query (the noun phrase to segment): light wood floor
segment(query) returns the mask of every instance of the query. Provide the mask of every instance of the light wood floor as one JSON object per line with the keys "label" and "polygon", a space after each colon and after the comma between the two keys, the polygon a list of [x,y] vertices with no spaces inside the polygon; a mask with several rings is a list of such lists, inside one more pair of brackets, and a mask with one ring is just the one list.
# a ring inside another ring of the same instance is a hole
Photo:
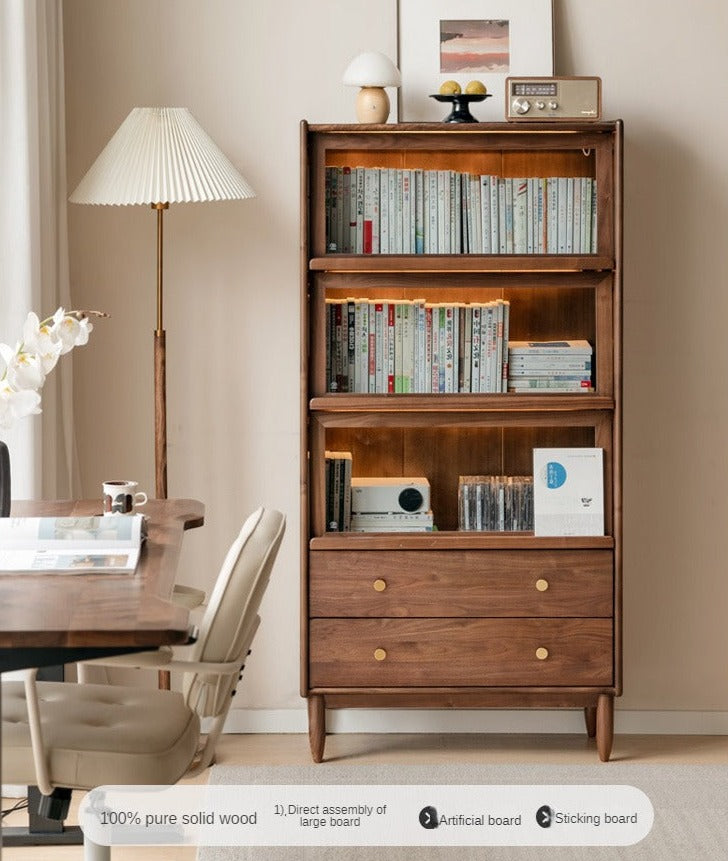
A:
{"label": "light wood floor", "polygon": [[[329,735],[326,744],[326,760],[343,764],[391,763],[395,764],[502,763],[599,764],[594,743],[581,735],[464,735],[425,734],[409,735],[352,735]],[[728,736],[642,736],[616,735],[612,761],[625,763],[728,764]],[[218,746],[217,763],[231,765],[291,765],[311,763],[307,737],[303,735],[224,735]],[[194,861],[197,851],[191,847],[117,847],[112,851],[113,861]],[[46,847],[8,848],[2,849],[2,861],[82,861],[82,847]],[[21,814],[14,814],[3,821],[5,825],[23,825],[25,820]],[[69,823],[75,822],[76,797]],[[195,780],[182,782],[206,782],[207,776],[203,775]],[[13,802],[3,799],[3,810]]]}

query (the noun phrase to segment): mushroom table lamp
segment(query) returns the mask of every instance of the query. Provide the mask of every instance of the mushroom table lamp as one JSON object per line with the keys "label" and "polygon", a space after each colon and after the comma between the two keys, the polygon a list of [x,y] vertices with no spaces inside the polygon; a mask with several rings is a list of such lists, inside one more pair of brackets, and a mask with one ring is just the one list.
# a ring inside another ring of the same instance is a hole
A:
{"label": "mushroom table lamp", "polygon": [[356,100],[356,113],[359,123],[385,123],[389,115],[390,107],[389,98],[384,88],[389,86],[398,87],[401,83],[401,75],[394,63],[384,54],[377,52],[365,52],[354,58],[346,69],[343,78],[343,83],[348,86],[357,86],[361,87]]}

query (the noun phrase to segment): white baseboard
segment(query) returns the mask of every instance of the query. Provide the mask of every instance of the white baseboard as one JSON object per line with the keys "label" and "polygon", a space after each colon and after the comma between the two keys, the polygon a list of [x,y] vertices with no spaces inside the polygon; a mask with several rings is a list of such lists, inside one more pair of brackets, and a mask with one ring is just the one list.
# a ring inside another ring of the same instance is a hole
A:
{"label": "white baseboard", "polygon": [[[474,710],[342,709],[327,711],[327,732],[338,733],[581,733],[585,730],[582,710]],[[647,711],[615,710],[615,732],[625,734],[705,735],[728,735],[728,711]],[[307,733],[307,715],[305,709],[241,709],[230,711],[225,728],[226,733]]]}

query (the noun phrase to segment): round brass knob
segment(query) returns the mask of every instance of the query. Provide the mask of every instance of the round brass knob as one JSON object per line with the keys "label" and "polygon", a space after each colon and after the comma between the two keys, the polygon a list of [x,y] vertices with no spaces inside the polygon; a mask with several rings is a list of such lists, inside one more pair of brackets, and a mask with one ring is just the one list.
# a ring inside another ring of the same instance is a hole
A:
{"label": "round brass knob", "polygon": [[378,592],[383,592],[387,588],[387,584],[385,580],[381,579],[376,579],[373,584],[374,590]]}
{"label": "round brass knob", "polygon": [[377,648],[374,652],[374,658],[378,661],[382,661],[386,659],[387,653],[385,649],[381,648]]}
{"label": "round brass knob", "polygon": [[547,591],[549,587],[549,582],[545,579],[541,578],[536,581],[536,589],[541,592]]}
{"label": "round brass knob", "polygon": [[549,655],[548,649],[544,647],[539,647],[536,651],[536,655],[537,659],[542,660],[546,660]]}

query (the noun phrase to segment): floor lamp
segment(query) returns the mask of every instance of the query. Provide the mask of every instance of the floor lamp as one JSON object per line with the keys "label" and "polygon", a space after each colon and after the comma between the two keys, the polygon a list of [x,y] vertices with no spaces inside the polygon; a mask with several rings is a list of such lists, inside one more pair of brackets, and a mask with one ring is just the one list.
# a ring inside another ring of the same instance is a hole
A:
{"label": "floor lamp", "polygon": [[157,213],[156,327],[154,333],[155,459],[156,498],[167,498],[166,365],[166,335],[163,324],[163,215],[170,203],[197,202],[254,198],[255,192],[185,108],[134,108],[93,164],[70,197],[70,202],[84,204],[115,205],[147,204]]}

